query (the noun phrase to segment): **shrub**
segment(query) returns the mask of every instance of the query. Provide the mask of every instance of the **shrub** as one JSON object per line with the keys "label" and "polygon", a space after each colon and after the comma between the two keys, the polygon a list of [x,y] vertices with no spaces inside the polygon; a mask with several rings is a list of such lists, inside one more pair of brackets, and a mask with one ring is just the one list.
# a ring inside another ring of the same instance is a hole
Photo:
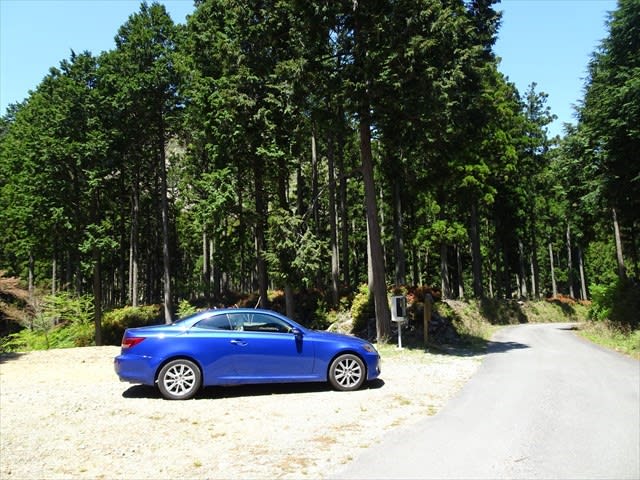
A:
{"label": "shrub", "polygon": [[94,341],[94,327],[93,320],[94,310],[92,297],[86,296],[75,296],[67,292],[63,292],[56,295],[47,295],[33,305],[35,312],[34,318],[26,325],[24,329],[5,338],[2,344],[2,351],[23,351],[75,347],[92,345]]}
{"label": "shrub", "polygon": [[589,314],[592,319],[599,321],[603,321],[608,320],[615,324],[628,329],[636,329],[640,327],[640,319],[638,313],[640,310],[640,284],[633,280],[617,278],[609,284],[603,285],[594,285],[590,287],[592,298],[592,302]]}
{"label": "shrub", "polygon": [[177,318],[183,318],[187,316],[191,315],[197,312],[198,310],[196,307],[192,306],[188,300],[184,299],[179,302],[177,313]]}
{"label": "shrub", "polygon": [[351,316],[353,320],[352,332],[361,332],[366,330],[369,319],[375,318],[375,307],[373,295],[366,284],[362,284],[359,288],[358,292],[355,296],[351,308]]}
{"label": "shrub", "polygon": [[136,307],[130,306],[110,311],[105,313],[102,320],[102,338],[104,344],[119,345],[121,341],[124,330],[128,328],[159,324],[163,323],[160,313],[160,305],[146,305]]}

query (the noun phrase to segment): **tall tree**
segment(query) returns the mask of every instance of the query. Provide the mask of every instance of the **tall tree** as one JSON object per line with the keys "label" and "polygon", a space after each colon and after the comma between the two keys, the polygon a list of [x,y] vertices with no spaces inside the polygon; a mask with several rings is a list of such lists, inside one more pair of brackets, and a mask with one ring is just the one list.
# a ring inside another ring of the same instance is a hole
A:
{"label": "tall tree", "polygon": [[[590,62],[584,102],[580,111],[580,123],[590,141],[590,147],[596,156],[599,176],[603,187],[602,191],[622,230],[632,231],[638,227],[640,205],[640,163],[637,156],[640,151],[640,57],[640,32],[637,27],[640,23],[640,0],[619,0],[618,7],[612,14],[608,22],[609,34],[603,41]],[[627,240],[633,256],[637,258],[638,244]]]}
{"label": "tall tree", "polygon": [[[126,142],[121,153],[130,159],[136,159],[132,173],[132,190],[133,217],[131,235],[132,247],[131,251],[133,269],[138,261],[137,239],[140,209],[139,204],[142,177],[139,165],[148,164],[150,172],[157,181],[157,185],[149,185],[149,190],[155,193],[154,211],[159,212],[161,235],[162,281],[164,318],[167,323],[172,322],[173,314],[170,227],[170,209],[168,195],[166,152],[176,113],[180,104],[177,95],[177,76],[175,68],[175,56],[177,33],[176,27],[163,6],[157,3],[150,4],[142,3],[139,12],[130,16],[127,22],[120,28],[116,37],[116,49],[112,54],[113,58],[104,62],[113,65],[110,72],[105,71],[117,93],[114,97],[120,109],[119,116],[127,130],[123,133]],[[139,132],[140,123],[146,125],[143,133]],[[137,288],[133,287],[134,297]]]}

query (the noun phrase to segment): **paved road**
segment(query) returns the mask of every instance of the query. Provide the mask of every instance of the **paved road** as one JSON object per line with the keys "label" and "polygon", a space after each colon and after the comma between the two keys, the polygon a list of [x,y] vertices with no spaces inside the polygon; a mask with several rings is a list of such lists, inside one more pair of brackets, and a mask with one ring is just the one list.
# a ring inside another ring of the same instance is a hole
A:
{"label": "paved road", "polygon": [[576,336],[570,324],[533,324],[508,327],[497,333],[479,370],[463,389],[440,413],[411,427],[394,431],[380,444],[368,450],[336,474],[334,478],[398,479],[403,478],[507,479],[640,479],[640,362],[592,345]]}

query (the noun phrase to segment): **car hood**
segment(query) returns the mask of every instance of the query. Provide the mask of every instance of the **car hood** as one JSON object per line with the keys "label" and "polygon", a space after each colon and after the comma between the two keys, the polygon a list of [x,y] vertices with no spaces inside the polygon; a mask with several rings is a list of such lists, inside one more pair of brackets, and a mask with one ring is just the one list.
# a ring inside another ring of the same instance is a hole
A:
{"label": "car hood", "polygon": [[310,333],[315,336],[322,338],[334,340],[341,340],[349,343],[366,344],[370,342],[358,337],[350,335],[332,332],[315,330],[311,330]]}

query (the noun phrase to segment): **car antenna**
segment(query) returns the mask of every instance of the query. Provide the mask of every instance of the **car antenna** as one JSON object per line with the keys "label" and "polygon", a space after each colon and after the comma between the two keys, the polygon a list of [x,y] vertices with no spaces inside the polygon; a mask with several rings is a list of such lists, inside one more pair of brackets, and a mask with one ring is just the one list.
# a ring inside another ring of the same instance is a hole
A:
{"label": "car antenna", "polygon": [[258,299],[258,300],[255,306],[254,305],[254,309],[257,309],[260,304],[261,299],[261,295]]}

